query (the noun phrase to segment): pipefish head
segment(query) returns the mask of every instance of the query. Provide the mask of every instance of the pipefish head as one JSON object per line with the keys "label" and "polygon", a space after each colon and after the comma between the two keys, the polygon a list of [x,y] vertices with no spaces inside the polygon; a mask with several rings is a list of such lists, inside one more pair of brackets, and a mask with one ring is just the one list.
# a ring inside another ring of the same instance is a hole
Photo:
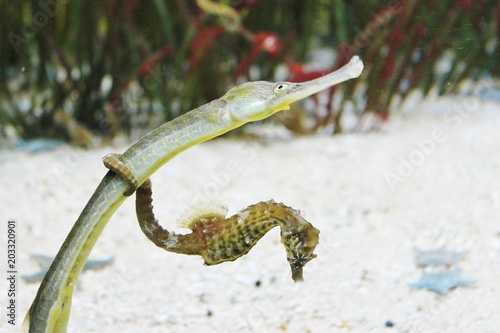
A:
{"label": "pipefish head", "polygon": [[239,122],[250,122],[260,120],[266,118],[279,111],[288,109],[292,103],[303,99],[349,79],[358,77],[361,73],[363,68],[363,64],[359,57],[354,56],[349,63],[338,70],[319,78],[301,83],[281,82],[276,83],[261,81],[245,83],[232,89],[225,94],[221,99],[227,102],[228,109],[228,113],[233,120]]}
{"label": "pipefish head", "polygon": [[306,221],[299,215],[297,216],[302,220],[299,225],[295,224],[292,228],[282,228],[281,233],[281,242],[285,247],[287,254],[287,259],[290,265],[292,274],[292,279],[296,282],[303,282],[303,268],[308,262],[316,257],[314,251],[319,241],[319,235],[320,231]]}

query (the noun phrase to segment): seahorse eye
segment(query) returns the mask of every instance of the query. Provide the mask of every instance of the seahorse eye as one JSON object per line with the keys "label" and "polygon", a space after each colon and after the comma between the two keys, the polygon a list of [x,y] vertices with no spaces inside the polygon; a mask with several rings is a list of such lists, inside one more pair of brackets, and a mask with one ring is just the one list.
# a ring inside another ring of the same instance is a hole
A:
{"label": "seahorse eye", "polygon": [[284,94],[288,89],[289,88],[288,84],[284,83],[278,83],[274,86],[273,90],[274,94],[278,96],[280,96]]}

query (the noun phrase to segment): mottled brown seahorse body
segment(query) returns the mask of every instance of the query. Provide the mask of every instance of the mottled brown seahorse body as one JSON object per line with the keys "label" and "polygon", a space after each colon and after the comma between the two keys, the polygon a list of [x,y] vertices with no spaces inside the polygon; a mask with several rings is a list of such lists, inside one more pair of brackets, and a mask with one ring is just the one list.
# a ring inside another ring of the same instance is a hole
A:
{"label": "mottled brown seahorse body", "polygon": [[[225,213],[217,207],[208,207],[191,216],[185,224],[193,233],[183,235],[171,232],[161,226],[154,216],[152,202],[152,182],[148,179],[136,190],[136,212],[140,228],[150,241],[159,247],[171,252],[192,255],[201,255],[207,265],[213,265],[228,261],[233,261],[245,254],[271,229],[277,226],[281,227],[281,241],[286,250],[287,256],[292,272],[292,277],[295,282],[303,281],[302,269],[306,263],[316,257],[314,250],[319,241],[319,230],[315,228],[301,216],[300,212],[281,203],[277,203],[273,201],[261,202],[250,206],[229,218],[225,218]],[[137,183],[129,169],[122,163],[117,154],[109,154],[103,160],[105,166],[125,179],[131,185],[127,193],[133,193]]]}
{"label": "mottled brown seahorse body", "polygon": [[271,229],[277,226],[281,227],[281,242],[285,247],[288,261],[291,267],[293,281],[303,281],[302,269],[305,264],[316,256],[313,252],[319,240],[319,230],[315,228],[301,216],[299,211],[293,209],[281,203],[277,203],[273,201],[261,202],[250,206],[229,218],[225,218],[217,213],[212,214],[208,213],[192,221],[188,226],[193,232],[189,234],[183,235],[170,232],[162,227],[155,218],[152,205],[152,198],[151,181],[147,180],[136,192],[136,210],[139,223],[142,231],[154,244],[168,251],[192,255],[201,255],[207,265],[214,265],[222,262],[233,261],[245,254]]}

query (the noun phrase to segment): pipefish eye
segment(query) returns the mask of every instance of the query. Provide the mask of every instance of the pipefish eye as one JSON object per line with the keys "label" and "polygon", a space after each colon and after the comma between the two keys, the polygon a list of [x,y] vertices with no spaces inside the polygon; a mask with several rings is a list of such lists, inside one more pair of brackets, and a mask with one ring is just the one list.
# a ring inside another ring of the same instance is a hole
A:
{"label": "pipefish eye", "polygon": [[273,87],[273,91],[275,95],[280,96],[284,94],[289,89],[289,85],[285,83],[278,83]]}

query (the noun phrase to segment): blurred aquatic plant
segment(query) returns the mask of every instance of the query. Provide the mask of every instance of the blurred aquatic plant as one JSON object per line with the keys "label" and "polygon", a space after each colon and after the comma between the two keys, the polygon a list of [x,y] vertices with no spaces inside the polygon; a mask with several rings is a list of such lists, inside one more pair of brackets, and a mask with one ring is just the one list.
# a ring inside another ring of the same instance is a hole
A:
{"label": "blurred aquatic plant", "polygon": [[[359,121],[350,130],[363,127],[364,114],[373,113],[382,122],[389,117],[391,106],[403,101],[413,91],[420,90],[425,96],[432,90],[442,94],[457,93],[463,80],[499,75],[500,4],[492,0],[465,0],[432,2],[427,0],[387,1],[299,0],[170,1],[164,0],[106,0],[95,2],[80,0],[0,1],[0,34],[2,49],[0,53],[0,133],[14,132],[24,139],[39,137],[64,138],[80,145],[91,145],[96,137],[107,139],[122,131],[133,136],[137,128],[140,133],[222,95],[236,82],[247,80],[270,80],[283,79],[300,81],[316,77],[341,66],[355,53],[363,58],[365,65],[364,80],[357,80],[330,90],[325,98],[313,98],[312,109],[299,105],[283,121],[293,132],[308,133],[329,127],[333,133],[341,133],[345,111],[350,110]],[[307,65],[317,49],[329,49],[335,60],[328,63]]]}

